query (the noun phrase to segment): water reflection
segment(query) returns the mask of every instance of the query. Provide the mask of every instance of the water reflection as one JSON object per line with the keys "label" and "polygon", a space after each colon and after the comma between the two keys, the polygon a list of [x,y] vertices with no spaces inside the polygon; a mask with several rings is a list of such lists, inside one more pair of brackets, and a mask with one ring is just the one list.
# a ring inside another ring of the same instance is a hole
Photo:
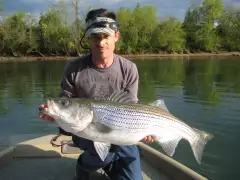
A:
{"label": "water reflection", "polygon": [[[220,100],[220,95],[222,92],[227,93],[239,93],[240,85],[238,82],[240,77],[240,61],[230,60],[148,60],[143,61],[135,61],[139,69],[140,81],[139,95],[149,94],[151,98],[145,97],[149,100],[154,100],[156,97],[156,93],[157,87],[163,87],[169,89],[175,89],[182,88],[184,96],[200,102],[207,102],[215,104],[219,104]],[[42,92],[44,98],[54,96],[59,92],[59,83],[66,61],[45,61],[47,62],[37,61],[39,62],[16,63],[1,63],[0,69],[1,73],[0,80],[1,110],[3,112],[4,108],[3,98],[20,99],[26,104],[31,103],[30,99],[38,97],[36,92]]]}

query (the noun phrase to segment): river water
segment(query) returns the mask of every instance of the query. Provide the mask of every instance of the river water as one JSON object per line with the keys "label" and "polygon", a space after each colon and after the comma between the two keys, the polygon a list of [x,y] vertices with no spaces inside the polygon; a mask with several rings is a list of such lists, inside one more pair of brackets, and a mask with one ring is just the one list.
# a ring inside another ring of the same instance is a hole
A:
{"label": "river water", "polygon": [[[173,158],[207,177],[220,180],[227,179],[239,179],[240,173],[239,169],[240,157],[240,145],[239,141],[240,133],[240,59],[226,57],[219,59],[208,58],[194,59],[143,59],[133,60],[137,65],[140,77],[139,94],[139,101],[145,103],[151,102],[157,99],[164,98],[169,111],[193,127],[212,133],[216,137],[207,144],[205,148],[201,165],[198,165],[194,158],[190,145],[186,141],[182,140],[177,148]],[[57,96],[59,89],[59,84],[64,66],[68,61],[56,61],[10,62],[0,64],[0,149],[31,138],[50,133],[57,133],[56,124],[42,121],[38,116],[38,107],[46,98]]]}

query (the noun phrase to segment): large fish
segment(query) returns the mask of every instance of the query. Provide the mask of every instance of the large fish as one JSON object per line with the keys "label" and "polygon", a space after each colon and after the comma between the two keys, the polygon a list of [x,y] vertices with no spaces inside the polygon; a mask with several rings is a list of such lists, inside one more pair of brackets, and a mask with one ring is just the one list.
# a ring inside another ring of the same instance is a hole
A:
{"label": "large fish", "polygon": [[200,164],[204,147],[208,140],[212,139],[213,135],[203,131],[193,128],[192,128],[168,112],[165,105],[161,99],[150,104],[139,104],[130,103],[131,99],[129,93],[123,92],[115,93],[107,100],[93,100],[76,98],[65,98],[47,99],[47,107],[44,113],[54,117],[59,126],[68,132],[70,132],[76,135],[94,141],[94,146],[100,158],[104,161],[110,148],[111,144],[120,145],[130,145],[137,144],[145,137],[150,135],[155,137],[156,142],[160,143],[160,144],[163,149],[169,156],[173,156],[176,147],[181,139],[187,140],[190,144],[197,162]]}

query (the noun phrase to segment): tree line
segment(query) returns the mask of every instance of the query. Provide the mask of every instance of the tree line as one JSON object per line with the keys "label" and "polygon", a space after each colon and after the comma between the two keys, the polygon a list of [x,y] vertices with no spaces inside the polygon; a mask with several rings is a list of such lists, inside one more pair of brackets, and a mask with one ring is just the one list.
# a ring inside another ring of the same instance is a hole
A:
{"label": "tree line", "polygon": [[[117,10],[118,22],[120,26],[121,37],[116,48],[116,53],[127,54],[160,53],[177,53],[200,52],[233,51],[240,51],[240,9],[238,8],[224,6],[222,0],[204,0],[202,4],[189,7],[185,14],[184,20],[182,21],[175,17],[162,18],[158,16],[156,7],[151,5],[141,6],[138,2],[135,8],[131,9],[127,8],[120,8]],[[19,12],[6,16],[1,16],[0,23],[0,56],[75,56],[84,53],[88,50],[81,47],[80,42],[85,30],[84,17],[79,15],[79,6],[81,5],[79,0],[72,0],[70,5],[62,0],[56,4],[51,5],[48,10],[37,17],[31,14],[24,12]],[[87,47],[89,45],[86,37],[82,44]],[[4,6],[2,11],[4,13]]]}

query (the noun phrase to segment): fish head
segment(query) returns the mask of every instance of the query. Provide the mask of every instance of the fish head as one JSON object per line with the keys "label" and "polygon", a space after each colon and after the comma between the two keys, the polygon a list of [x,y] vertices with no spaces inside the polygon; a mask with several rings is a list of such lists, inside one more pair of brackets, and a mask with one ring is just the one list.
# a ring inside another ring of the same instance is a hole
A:
{"label": "fish head", "polygon": [[92,122],[93,116],[93,112],[91,108],[91,104],[87,103],[83,100],[76,100],[68,98],[59,98],[57,99],[48,99],[47,102],[47,106],[46,110],[45,110],[48,115],[52,116],[63,129],[68,132],[73,132],[71,133],[82,131],[86,126]]}

